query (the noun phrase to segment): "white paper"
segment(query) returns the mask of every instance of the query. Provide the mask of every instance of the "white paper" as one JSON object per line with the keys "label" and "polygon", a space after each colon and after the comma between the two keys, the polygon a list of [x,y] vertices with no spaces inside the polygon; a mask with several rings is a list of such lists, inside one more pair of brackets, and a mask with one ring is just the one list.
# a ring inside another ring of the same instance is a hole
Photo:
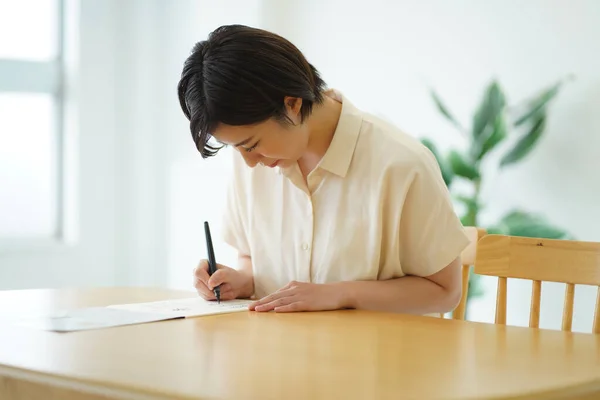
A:
{"label": "white paper", "polygon": [[14,316],[7,318],[2,321],[13,325],[23,326],[36,329],[60,332],[68,332],[103,328],[145,323],[165,320],[177,318],[182,318],[182,316],[143,312],[138,312],[131,310],[110,309],[105,307],[92,307],[79,309],[60,311],[52,313],[32,316]]}
{"label": "white paper", "polygon": [[124,309],[139,312],[145,312],[161,314],[172,316],[194,317],[247,311],[248,307],[252,300],[235,299],[237,300],[220,301],[220,304],[215,301],[207,301],[197,296],[192,298],[179,299],[144,303],[140,303],[113,305],[108,307],[113,308]]}

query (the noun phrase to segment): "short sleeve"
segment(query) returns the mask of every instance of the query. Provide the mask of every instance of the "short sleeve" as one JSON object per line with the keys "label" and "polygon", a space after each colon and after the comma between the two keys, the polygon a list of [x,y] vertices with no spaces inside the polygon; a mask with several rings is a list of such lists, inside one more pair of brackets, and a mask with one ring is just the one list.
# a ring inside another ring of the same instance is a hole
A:
{"label": "short sleeve", "polygon": [[245,189],[243,172],[234,156],[234,165],[232,173],[227,189],[226,198],[226,202],[222,219],[222,237],[225,242],[236,249],[241,253],[245,255],[250,255],[250,249],[246,227],[248,219],[247,206],[243,199],[246,198],[244,194]]}
{"label": "short sleeve", "polygon": [[400,221],[400,262],[403,273],[408,275],[423,276],[428,276],[438,272],[453,261],[468,245],[470,241],[459,218],[455,212],[447,186],[443,180],[439,166],[435,158],[428,149],[423,148],[415,167],[413,177],[406,194]]}

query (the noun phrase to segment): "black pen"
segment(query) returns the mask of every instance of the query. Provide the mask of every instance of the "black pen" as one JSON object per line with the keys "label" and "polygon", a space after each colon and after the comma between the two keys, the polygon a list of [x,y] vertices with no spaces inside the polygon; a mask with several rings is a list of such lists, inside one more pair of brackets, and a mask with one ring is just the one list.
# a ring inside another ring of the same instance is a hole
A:
{"label": "black pen", "polygon": [[[208,258],[209,270],[208,272],[210,276],[216,272],[217,268],[213,246],[210,231],[209,225],[207,221],[205,221],[204,224],[206,240],[206,245],[208,254]],[[216,286],[216,287],[212,289],[219,304],[220,302],[220,286]]]}

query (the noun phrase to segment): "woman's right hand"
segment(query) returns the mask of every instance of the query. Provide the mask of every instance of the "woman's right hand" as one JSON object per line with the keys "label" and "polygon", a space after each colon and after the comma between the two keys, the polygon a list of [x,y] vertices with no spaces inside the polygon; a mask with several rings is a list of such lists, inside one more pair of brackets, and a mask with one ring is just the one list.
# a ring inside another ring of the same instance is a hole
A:
{"label": "woman's right hand", "polygon": [[253,276],[217,263],[217,271],[210,277],[208,273],[208,260],[203,259],[194,270],[194,286],[200,296],[206,300],[217,300],[213,292],[213,288],[220,285],[220,296],[221,300],[230,300],[238,298],[249,298],[252,294],[254,290]]}

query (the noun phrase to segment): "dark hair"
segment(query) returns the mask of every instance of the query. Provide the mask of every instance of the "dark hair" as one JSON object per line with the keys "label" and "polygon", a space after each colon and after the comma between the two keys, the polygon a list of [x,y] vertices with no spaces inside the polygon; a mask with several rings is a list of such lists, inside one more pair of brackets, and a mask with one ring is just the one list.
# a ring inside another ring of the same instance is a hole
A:
{"label": "dark hair", "polygon": [[218,28],[209,35],[208,39],[195,44],[190,55],[185,61],[178,87],[178,96],[181,107],[190,124],[191,134],[198,150],[204,158],[215,155],[220,148],[209,144],[211,133],[220,123],[231,125],[248,125],[261,122],[270,118],[290,122],[285,113],[284,97],[288,96],[302,98],[301,115],[302,122],[311,113],[313,104],[322,103],[325,84],[318,72],[306,59],[297,47],[279,35],[263,30],[240,25],[226,25]]}

